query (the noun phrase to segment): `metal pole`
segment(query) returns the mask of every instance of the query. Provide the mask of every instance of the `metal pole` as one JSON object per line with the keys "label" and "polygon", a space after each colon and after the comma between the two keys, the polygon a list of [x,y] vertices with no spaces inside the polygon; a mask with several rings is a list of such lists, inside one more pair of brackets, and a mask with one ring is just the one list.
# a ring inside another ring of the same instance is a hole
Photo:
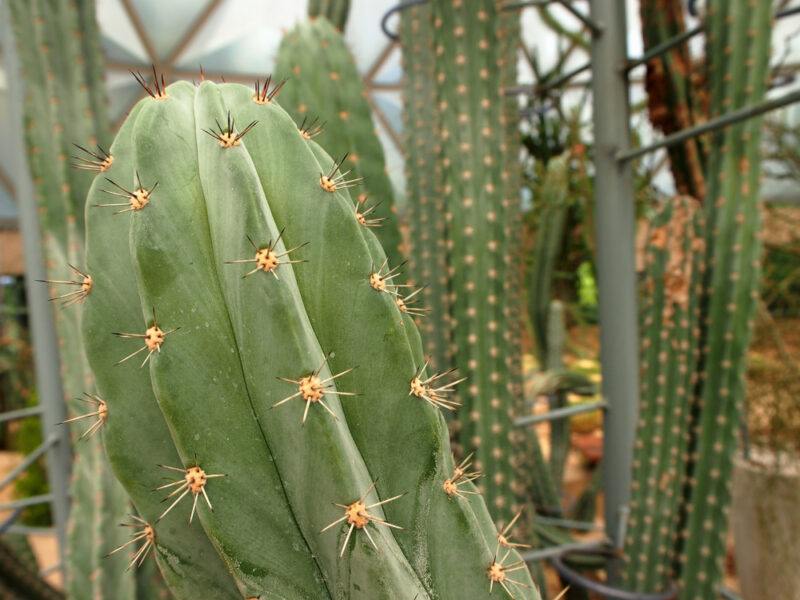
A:
{"label": "metal pole", "polygon": [[[632,456],[638,409],[638,336],[634,249],[635,229],[635,211],[633,185],[629,163],[620,163],[616,154],[628,150],[630,139],[628,81],[624,67],[627,60],[625,3],[606,0],[590,0],[592,21],[603,25],[603,33],[592,38],[591,52],[593,67],[592,83],[595,156],[594,205],[596,226],[597,266],[603,394],[609,404],[604,423],[603,486],[605,497],[605,518],[606,534],[615,546],[619,545],[618,535],[622,515],[629,501]],[[609,577],[613,582],[617,565],[609,563]]]}
{"label": "metal pole", "polygon": [[38,394],[41,407],[44,439],[55,439],[46,456],[48,481],[51,493],[38,499],[50,496],[54,525],[59,546],[59,563],[64,564],[64,553],[69,505],[68,493],[71,463],[71,452],[67,428],[58,425],[67,418],[61,383],[59,353],[47,287],[36,283],[36,279],[46,279],[41,239],[33,187],[27,165],[23,133],[23,91],[20,86],[21,78],[14,41],[10,26],[9,7],[0,0],[0,22],[5,24],[1,30],[10,100],[10,130],[5,140],[15,148],[13,169],[20,230],[22,237],[26,269],[25,282]]}

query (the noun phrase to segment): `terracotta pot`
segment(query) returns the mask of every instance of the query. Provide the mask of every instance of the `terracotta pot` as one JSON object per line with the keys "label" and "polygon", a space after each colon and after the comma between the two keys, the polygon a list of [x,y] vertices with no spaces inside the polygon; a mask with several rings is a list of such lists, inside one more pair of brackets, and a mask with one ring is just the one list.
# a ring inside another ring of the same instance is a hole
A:
{"label": "terracotta pot", "polygon": [[776,470],[774,456],[761,453],[749,462],[737,457],[734,468],[731,523],[735,541],[735,555],[742,596],[744,600],[782,599],[800,599],[800,464],[796,459]]}

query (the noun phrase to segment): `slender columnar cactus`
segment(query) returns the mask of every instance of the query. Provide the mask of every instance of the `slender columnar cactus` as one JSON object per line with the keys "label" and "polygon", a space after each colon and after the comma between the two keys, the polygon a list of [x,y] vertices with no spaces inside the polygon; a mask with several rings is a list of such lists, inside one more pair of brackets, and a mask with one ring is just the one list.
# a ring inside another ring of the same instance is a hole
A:
{"label": "slender columnar cactus", "polygon": [[324,17],[340,31],[343,31],[345,27],[350,8],[350,0],[309,0],[308,13],[310,18],[315,18],[320,16]]}
{"label": "slender columnar cactus", "polygon": [[[90,0],[11,0],[9,6],[26,89],[25,106],[26,143],[44,240],[47,273],[52,285],[54,298],[65,305],[54,313],[59,340],[63,389],[72,419],[79,420],[93,404],[80,400],[93,386],[80,335],[81,303],[91,291],[92,281],[83,275],[83,202],[92,179],[89,171],[99,169],[99,159],[72,144],[77,143],[89,148],[104,146],[109,137],[102,75],[103,63],[94,15],[94,2]],[[124,535],[115,525],[128,511],[128,500],[106,466],[99,436],[82,436],[77,429],[73,439],[85,438],[74,446],[76,457],[72,482],[73,507],[69,527],[67,554],[68,558],[66,587],[69,595],[75,598],[134,598],[135,580],[118,557],[104,561],[103,557]],[[71,155],[79,169],[70,168]],[[100,156],[100,149],[91,151]]]}
{"label": "slender columnar cactus", "polygon": [[[760,219],[758,202],[760,163],[760,119],[756,119],[735,125],[715,135],[711,145],[705,204],[707,264],[703,295],[702,348],[696,440],[691,448],[686,528],[681,557],[681,598],[688,600],[713,597],[722,578],[731,480],[732,458],[736,448],[744,391],[745,363],[757,298],[760,272]],[[767,86],[772,17],[770,3],[746,0],[709,4],[706,27],[711,97],[711,117],[755,103],[763,99]]]}
{"label": "slender columnar cactus", "polygon": [[633,485],[626,543],[626,579],[629,587],[638,591],[663,591],[669,589],[676,575],[673,565],[681,514],[682,490],[685,483],[691,415],[699,350],[699,281],[702,276],[705,245],[702,212],[698,201],[687,195],[668,200],[650,222],[645,255],[645,275],[642,292],[642,385],[639,423],[635,447]]}
{"label": "slender columnar cactus", "polygon": [[516,42],[503,40],[501,35],[512,35],[514,29],[505,26],[495,2],[489,0],[467,3],[456,0],[433,0],[431,4],[434,22],[435,76],[438,106],[442,116],[440,135],[441,190],[446,200],[447,237],[450,254],[449,268],[455,365],[468,380],[462,399],[460,441],[466,453],[473,453],[477,464],[489,475],[483,483],[489,505],[498,522],[508,522],[514,513],[511,413],[516,407],[512,391],[518,389],[505,358],[517,351],[510,342],[507,305],[501,292],[508,275],[508,249],[502,237],[512,214],[506,182],[510,180],[505,167],[516,159],[518,146],[506,139],[509,133],[504,120],[508,113],[502,98],[502,86],[507,77],[507,45],[515,46]]}
{"label": "slender columnar cactus", "polygon": [[408,206],[409,246],[408,253],[410,280],[425,284],[421,294],[427,314],[419,315],[418,324],[423,334],[424,349],[432,368],[440,372],[451,367],[451,336],[448,281],[448,255],[444,211],[444,199],[440,193],[437,157],[440,149],[437,137],[430,134],[439,127],[434,77],[433,30],[430,5],[424,4],[410,7],[403,12],[400,31],[405,75],[404,86],[404,114],[406,193]]}
{"label": "slender columnar cactus", "polygon": [[343,160],[341,172],[348,172],[351,179],[364,181],[357,195],[358,205],[353,209],[369,228],[373,228],[392,264],[399,265],[402,260],[400,252],[400,235],[394,208],[393,191],[386,170],[383,148],[374,127],[368,97],[355,63],[342,36],[326,18],[321,17],[299,25],[284,37],[278,52],[276,71],[278,79],[290,79],[293,83],[282,91],[281,103],[294,118],[307,137],[312,137],[334,158]]}
{"label": "slender columnar cactus", "polygon": [[[703,109],[694,90],[702,89],[702,82],[693,81],[695,73],[687,44],[681,44],[647,62],[646,85],[649,115],[654,126],[665,134],[670,134],[693,125],[703,113]],[[682,0],[657,0],[640,3],[644,47],[648,50],[686,32],[683,13],[684,8]],[[672,172],[678,192],[700,199],[705,196],[705,179],[704,175],[705,159],[702,138],[695,137],[668,149]]]}
{"label": "slender columnar cactus", "polygon": [[[183,82],[156,89],[133,110],[112,147],[113,165],[93,186],[88,196],[88,262],[97,279],[88,303],[84,337],[107,409],[106,440],[113,467],[141,510],[142,543],[149,542],[177,598],[198,597],[187,587],[179,590],[175,579],[199,577],[231,598],[229,578],[206,568],[209,549],[199,532],[204,531],[245,598],[474,598],[495,597],[538,598],[526,570],[507,538],[499,539],[467,463],[454,464],[440,407],[449,403],[450,381],[426,370],[418,334],[392,279],[394,271],[375,237],[356,215],[340,166],[304,134],[270,95],[238,85],[203,82],[198,88]],[[154,503],[166,494],[169,498],[159,511]],[[163,474],[175,480],[155,485]]]}

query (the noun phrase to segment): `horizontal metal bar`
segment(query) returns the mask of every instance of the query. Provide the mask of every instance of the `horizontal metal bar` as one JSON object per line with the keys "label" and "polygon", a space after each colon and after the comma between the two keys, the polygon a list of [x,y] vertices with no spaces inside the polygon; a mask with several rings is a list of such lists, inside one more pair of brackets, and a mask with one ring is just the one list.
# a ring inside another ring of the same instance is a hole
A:
{"label": "horizontal metal bar", "polygon": [[602,34],[603,30],[603,26],[578,10],[571,4],[569,0],[556,0],[556,2],[568,11],[579,20],[596,36]]}
{"label": "horizontal metal bar", "polygon": [[729,588],[721,586],[719,590],[721,597],[725,600],[742,600],[739,595]]}
{"label": "horizontal metal bar", "polygon": [[527,0],[525,1],[509,2],[502,5],[500,9],[503,10],[514,10],[521,9],[529,7],[541,7],[550,4],[554,3],[554,0]]}
{"label": "horizontal metal bar", "polygon": [[40,577],[45,577],[54,572],[62,569],[63,567],[62,563],[60,562],[54,564],[39,571]]}
{"label": "horizontal metal bar", "polygon": [[0,535],[7,533],[14,523],[19,517],[22,513],[23,509],[17,508],[0,526]]}
{"label": "horizontal metal bar", "polygon": [[[647,51],[640,57],[629,59],[625,66],[625,71],[627,72],[665,53],[675,47],[703,32],[705,27],[702,23],[686,31],[653,47]],[[783,9],[775,13],[775,19],[780,19],[789,17],[800,14],[800,6]]]}
{"label": "horizontal metal bar", "polygon": [[800,89],[775,99],[768,100],[736,110],[706,122],[669,135],[651,144],[616,154],[616,159],[621,162],[632,160],[659,149],[675,145],[692,138],[724,128],[737,123],[794,103],[800,101]]}
{"label": "horizontal metal bar", "polygon": [[38,405],[37,406],[14,410],[0,413],[0,423],[16,420],[41,414],[42,410],[42,406]]}
{"label": "horizontal metal bar", "polygon": [[555,88],[561,87],[575,77],[587,71],[591,70],[591,62],[586,62],[552,80],[536,84],[510,87],[504,90],[504,95],[509,96],[522,94],[531,95],[547,92]]}
{"label": "horizontal metal bar", "polygon": [[583,531],[602,531],[604,527],[593,522],[572,520],[545,516],[537,514],[535,517],[536,522],[539,523],[556,527],[567,529]]}
{"label": "horizontal metal bar", "polygon": [[625,66],[625,71],[627,72],[667,52],[673,48],[681,44],[704,31],[704,25],[701,24],[655,46],[644,53],[641,57],[629,59]]}
{"label": "horizontal metal bar", "polygon": [[593,597],[598,597],[608,600],[674,600],[677,596],[677,587],[673,585],[667,591],[655,593],[643,592],[635,592],[615,587],[607,582],[600,582],[584,575],[566,564],[561,556],[552,558],[551,563],[563,581],[573,587],[591,592]]}
{"label": "horizontal metal bar", "polygon": [[50,493],[46,494],[33,496],[16,500],[6,503],[0,504],[0,511],[11,510],[51,502],[53,499],[53,495]]}
{"label": "horizontal metal bar", "polygon": [[29,467],[51,447],[59,438],[52,434],[29,454],[25,458],[20,464],[19,464],[0,481],[0,490],[4,489]]}
{"label": "horizontal metal bar", "polygon": [[8,527],[7,532],[12,534],[31,535],[55,535],[55,528],[51,527],[38,527],[14,524]]}
{"label": "horizontal metal bar", "polygon": [[578,404],[552,410],[545,413],[520,417],[514,420],[514,426],[521,427],[547,421],[555,420],[601,409],[607,409],[608,403],[604,400],[594,402]]}
{"label": "horizontal metal bar", "polygon": [[531,550],[521,553],[521,558],[526,562],[534,562],[556,557],[566,553],[578,551],[585,551],[604,550],[608,548],[608,543],[604,540],[596,540],[594,541],[569,543],[535,550]]}

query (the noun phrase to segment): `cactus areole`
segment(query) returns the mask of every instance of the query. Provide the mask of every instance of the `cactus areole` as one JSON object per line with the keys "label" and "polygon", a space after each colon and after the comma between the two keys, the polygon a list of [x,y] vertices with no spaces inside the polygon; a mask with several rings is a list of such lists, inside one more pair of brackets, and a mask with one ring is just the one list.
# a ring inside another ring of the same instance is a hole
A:
{"label": "cactus areole", "polygon": [[[183,81],[157,90],[135,106],[110,150],[113,161],[96,179],[87,199],[87,270],[93,278],[93,292],[85,298],[84,338],[108,417],[102,433],[113,469],[131,495],[141,518],[135,540],[148,545],[176,598],[209,597],[198,585],[214,591],[212,597],[415,599],[540,598],[514,548],[499,545],[490,514],[472,481],[480,475],[453,463],[442,408],[449,408],[448,394],[458,382],[457,374],[429,372],[412,318],[396,299],[414,293],[394,281],[399,265],[390,265],[372,229],[363,227],[339,165],[302,131],[276,101],[265,102],[248,87],[204,81],[197,87]],[[127,189],[147,190],[147,202],[120,213],[102,208],[110,191],[123,195]]]}

